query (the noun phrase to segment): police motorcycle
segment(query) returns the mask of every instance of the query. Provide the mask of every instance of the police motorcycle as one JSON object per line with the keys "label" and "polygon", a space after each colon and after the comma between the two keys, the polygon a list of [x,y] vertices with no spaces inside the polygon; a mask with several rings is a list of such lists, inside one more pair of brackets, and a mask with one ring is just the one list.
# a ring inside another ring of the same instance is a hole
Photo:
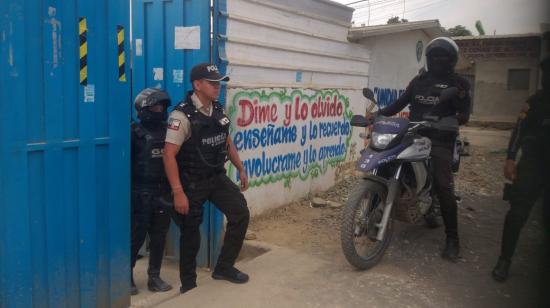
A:
{"label": "police motorcycle", "polygon": [[[421,223],[435,212],[432,196],[432,179],[429,171],[431,146],[431,139],[418,135],[419,130],[432,129],[441,131],[458,133],[459,126],[456,117],[438,117],[427,114],[421,122],[412,122],[405,118],[392,118],[380,116],[371,121],[360,115],[354,115],[351,120],[351,125],[357,127],[366,127],[373,124],[370,145],[361,151],[361,156],[357,163],[357,170],[364,173],[352,191],[343,210],[341,230],[341,245],[347,261],[355,267],[362,270],[369,269],[380,261],[389,245],[392,237],[394,219],[415,224]],[[458,88],[452,87],[443,90],[440,95],[440,104],[448,103],[458,94]],[[376,104],[373,91],[364,88],[363,95]]]}

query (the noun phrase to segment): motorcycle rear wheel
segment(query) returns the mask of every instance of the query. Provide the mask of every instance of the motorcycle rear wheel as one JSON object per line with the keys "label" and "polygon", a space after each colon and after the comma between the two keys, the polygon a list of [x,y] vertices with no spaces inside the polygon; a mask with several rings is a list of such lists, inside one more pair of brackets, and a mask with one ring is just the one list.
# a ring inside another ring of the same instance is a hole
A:
{"label": "motorcycle rear wheel", "polygon": [[[341,234],[341,243],[343,252],[348,262],[355,267],[361,270],[366,270],[377,264],[382,258],[391,240],[393,229],[393,225],[392,218],[389,219],[383,239],[380,241],[375,238],[378,228],[374,225],[380,222],[382,216],[380,211],[383,211],[383,202],[386,198],[387,193],[385,187],[378,183],[368,180],[362,180],[356,186],[350,195],[343,211]],[[368,247],[360,247],[363,244]]]}

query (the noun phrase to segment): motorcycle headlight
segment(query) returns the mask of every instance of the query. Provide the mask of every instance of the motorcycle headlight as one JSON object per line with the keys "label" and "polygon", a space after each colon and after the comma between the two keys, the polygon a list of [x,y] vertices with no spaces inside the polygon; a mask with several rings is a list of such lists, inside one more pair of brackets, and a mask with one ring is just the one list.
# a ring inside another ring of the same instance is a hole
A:
{"label": "motorcycle headlight", "polygon": [[380,149],[385,149],[391,141],[395,138],[397,134],[385,134],[374,132],[371,134],[372,142],[374,147]]}

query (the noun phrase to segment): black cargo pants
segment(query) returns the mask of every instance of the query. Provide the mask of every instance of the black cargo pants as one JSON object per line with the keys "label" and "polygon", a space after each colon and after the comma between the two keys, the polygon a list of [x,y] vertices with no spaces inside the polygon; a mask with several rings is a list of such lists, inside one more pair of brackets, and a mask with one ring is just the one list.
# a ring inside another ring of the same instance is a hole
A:
{"label": "black cargo pants", "polygon": [[432,140],[431,161],[431,170],[433,181],[433,188],[440,202],[441,212],[445,227],[447,238],[458,239],[457,205],[454,189],[454,181],[452,169],[453,152],[454,142],[440,142]]}
{"label": "black cargo pants", "polygon": [[514,253],[520,232],[528,218],[531,210],[536,201],[542,196],[543,200],[543,215],[545,231],[547,238],[550,234],[550,165],[547,158],[524,150],[523,154],[517,166],[517,171],[516,178],[513,183],[510,198],[510,203],[511,207],[507,213],[504,224],[501,247],[501,258],[510,261]]}
{"label": "black cargo pants", "polygon": [[160,196],[161,192],[158,187],[144,186],[136,186],[132,188],[131,199],[131,261],[132,269],[135,265],[138,252],[145,240],[146,235],[149,234],[150,240],[149,251],[149,259],[148,276],[159,276],[164,252],[166,235],[168,231],[170,223],[170,216],[167,210],[160,205],[156,200]]}
{"label": "black cargo pants", "polygon": [[224,241],[216,266],[215,271],[233,267],[242,247],[249,222],[249,212],[246,201],[238,186],[222,173],[206,178],[194,178],[182,177],[182,183],[186,195],[189,201],[189,213],[184,215],[174,212],[174,219],[180,228],[180,280],[184,288],[194,287],[196,283],[196,258],[200,245],[200,232],[199,227],[202,222],[203,214],[203,204],[207,201],[212,202],[227,217],[227,223]]}

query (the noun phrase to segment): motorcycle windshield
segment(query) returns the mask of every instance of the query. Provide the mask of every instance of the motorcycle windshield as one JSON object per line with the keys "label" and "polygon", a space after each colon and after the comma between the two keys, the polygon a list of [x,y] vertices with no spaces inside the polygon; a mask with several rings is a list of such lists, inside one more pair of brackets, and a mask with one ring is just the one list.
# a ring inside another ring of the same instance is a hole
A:
{"label": "motorcycle windshield", "polygon": [[374,124],[373,131],[378,133],[387,134],[398,134],[408,129],[409,120],[405,118],[389,118],[383,117],[376,120]]}

